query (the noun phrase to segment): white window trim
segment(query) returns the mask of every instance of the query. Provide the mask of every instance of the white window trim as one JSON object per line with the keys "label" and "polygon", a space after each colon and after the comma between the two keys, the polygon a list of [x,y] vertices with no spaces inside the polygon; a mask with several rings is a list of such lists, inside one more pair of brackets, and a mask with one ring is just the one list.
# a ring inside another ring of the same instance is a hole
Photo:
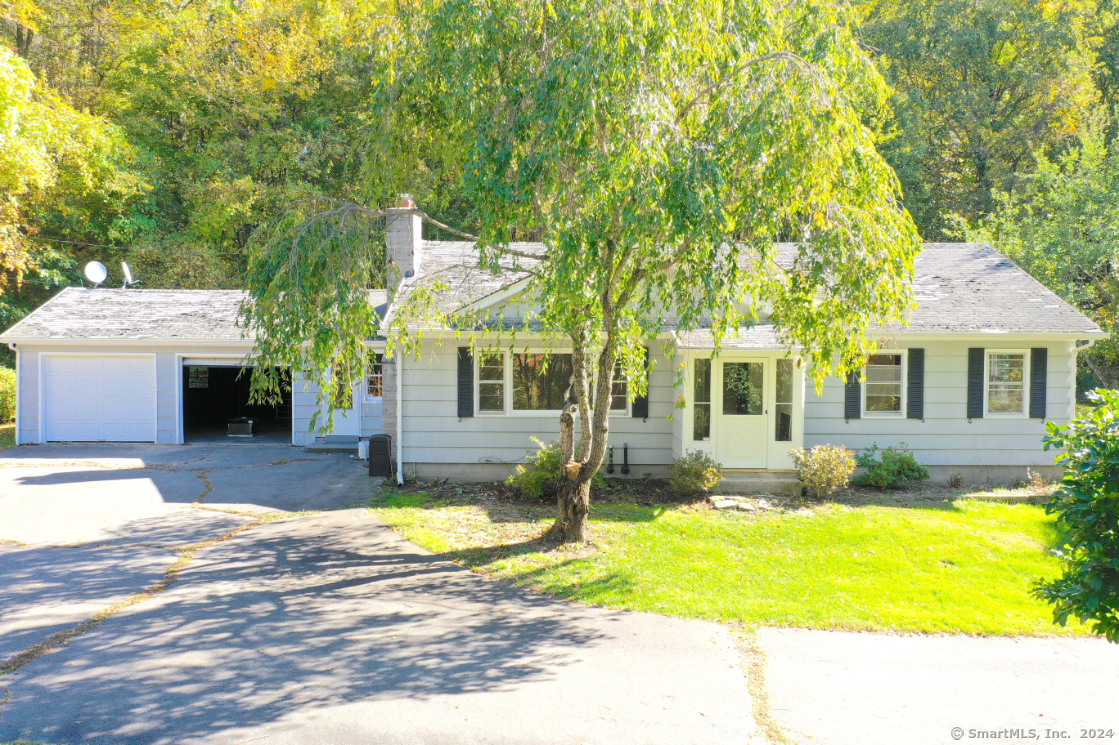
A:
{"label": "white window trim", "polygon": [[[984,349],[983,382],[983,410],[985,418],[998,418],[1021,419],[1028,418],[1029,404],[1030,406],[1031,354],[1031,349],[988,349]],[[1017,412],[993,412],[989,411],[990,359],[992,354],[1014,354],[1023,356],[1023,385],[1022,410]]]}
{"label": "white window trim", "polygon": [[901,393],[900,410],[895,412],[867,411],[866,402],[868,383],[865,364],[861,390],[861,396],[862,418],[903,419],[907,417],[908,359],[908,349],[891,349],[883,350],[879,349],[875,354],[888,355],[901,355]]}
{"label": "white window trim", "polygon": [[[511,353],[507,350],[491,351],[476,348],[473,352],[473,395],[475,416],[487,417],[498,416],[532,417],[545,416],[559,416],[563,410],[517,410],[513,408],[512,354],[573,354],[571,348],[560,348],[547,350],[530,348],[526,350],[516,350]],[[500,411],[483,411],[480,407],[480,363],[482,356],[493,356],[501,354],[503,361],[504,410]],[[626,409],[622,410],[610,410],[610,417],[631,417],[632,403],[628,395],[629,390],[627,385]],[[578,418],[578,411],[574,414]]]}

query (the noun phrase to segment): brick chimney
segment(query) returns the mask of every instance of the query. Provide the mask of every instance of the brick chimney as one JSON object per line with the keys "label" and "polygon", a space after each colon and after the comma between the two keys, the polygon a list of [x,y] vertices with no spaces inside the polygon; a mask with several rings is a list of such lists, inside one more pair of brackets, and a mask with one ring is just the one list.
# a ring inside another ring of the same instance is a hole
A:
{"label": "brick chimney", "polygon": [[394,291],[402,279],[417,274],[421,271],[422,251],[422,219],[413,212],[415,205],[410,195],[401,195],[396,207],[387,211],[391,214],[386,219],[386,242],[388,266],[387,281],[388,289]]}

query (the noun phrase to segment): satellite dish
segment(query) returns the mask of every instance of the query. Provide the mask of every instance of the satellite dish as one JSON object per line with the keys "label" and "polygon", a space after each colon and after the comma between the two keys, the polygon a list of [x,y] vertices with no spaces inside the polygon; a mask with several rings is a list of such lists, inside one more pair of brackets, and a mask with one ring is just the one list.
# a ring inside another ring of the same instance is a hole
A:
{"label": "satellite dish", "polygon": [[97,261],[91,261],[85,265],[84,271],[86,278],[93,283],[94,288],[104,282],[107,277],[107,269],[103,264]]}
{"label": "satellite dish", "polygon": [[130,286],[137,283],[133,278],[130,267],[127,262],[122,262],[122,266],[124,278],[124,282],[123,289],[126,289]]}

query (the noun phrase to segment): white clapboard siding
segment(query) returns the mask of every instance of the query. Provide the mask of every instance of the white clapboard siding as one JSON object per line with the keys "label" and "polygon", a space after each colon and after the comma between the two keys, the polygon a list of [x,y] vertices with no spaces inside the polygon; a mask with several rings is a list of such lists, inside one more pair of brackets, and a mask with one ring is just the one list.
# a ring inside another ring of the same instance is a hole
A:
{"label": "white clapboard siding", "polygon": [[[806,447],[818,444],[843,445],[852,449],[862,449],[876,443],[880,448],[905,442],[921,463],[934,466],[1029,466],[1052,465],[1055,453],[1041,449],[1045,426],[1042,420],[1022,418],[987,418],[968,420],[966,416],[968,348],[982,346],[993,350],[1005,345],[972,341],[946,342],[922,342],[911,341],[898,346],[925,348],[924,420],[896,419],[873,417],[844,421],[844,384],[836,377],[827,379],[822,394],[816,395],[810,380],[806,394],[804,430]],[[1075,367],[1071,342],[1015,342],[1014,348],[1048,347],[1047,419],[1063,424],[1068,422],[1074,411]]]}
{"label": "white clapboard siding", "polygon": [[[457,414],[457,344],[449,342],[441,346],[428,342],[419,361],[410,355],[403,358],[404,391],[403,400],[404,460],[411,463],[456,463],[519,462],[537,448],[530,437],[534,436],[546,443],[555,440],[559,435],[558,413],[540,414],[478,415],[460,420]],[[630,464],[634,466],[666,464],[672,461],[672,423],[668,418],[673,409],[672,373],[665,361],[661,350],[654,343],[649,350],[656,369],[651,373],[649,418],[644,420],[626,415],[611,416],[609,444],[616,447],[615,460],[621,464],[623,444],[628,444]]]}

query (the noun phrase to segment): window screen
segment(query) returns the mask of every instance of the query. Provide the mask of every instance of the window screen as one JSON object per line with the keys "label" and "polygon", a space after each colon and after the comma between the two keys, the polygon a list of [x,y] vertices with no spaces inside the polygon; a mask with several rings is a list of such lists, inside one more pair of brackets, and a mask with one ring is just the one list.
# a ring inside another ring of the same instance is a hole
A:
{"label": "window screen", "polygon": [[902,414],[902,355],[898,354],[870,355],[866,367],[866,387],[865,410],[869,413],[877,413]]}
{"label": "window screen", "polygon": [[776,396],[775,441],[780,442],[792,442],[793,391],[794,361],[787,359],[778,359],[776,366]]}
{"label": "window screen", "polygon": [[723,363],[723,415],[763,415],[763,363]]}
{"label": "window screen", "polygon": [[1025,354],[990,353],[988,357],[988,385],[987,410],[991,413],[1018,413],[1024,411],[1025,393],[1025,380],[1024,376]]}
{"label": "window screen", "polygon": [[495,411],[502,412],[505,408],[504,355],[500,354],[479,355],[479,411]]}
{"label": "window screen", "polygon": [[693,439],[698,441],[710,439],[711,409],[711,359],[697,359],[694,364],[693,421]]}

